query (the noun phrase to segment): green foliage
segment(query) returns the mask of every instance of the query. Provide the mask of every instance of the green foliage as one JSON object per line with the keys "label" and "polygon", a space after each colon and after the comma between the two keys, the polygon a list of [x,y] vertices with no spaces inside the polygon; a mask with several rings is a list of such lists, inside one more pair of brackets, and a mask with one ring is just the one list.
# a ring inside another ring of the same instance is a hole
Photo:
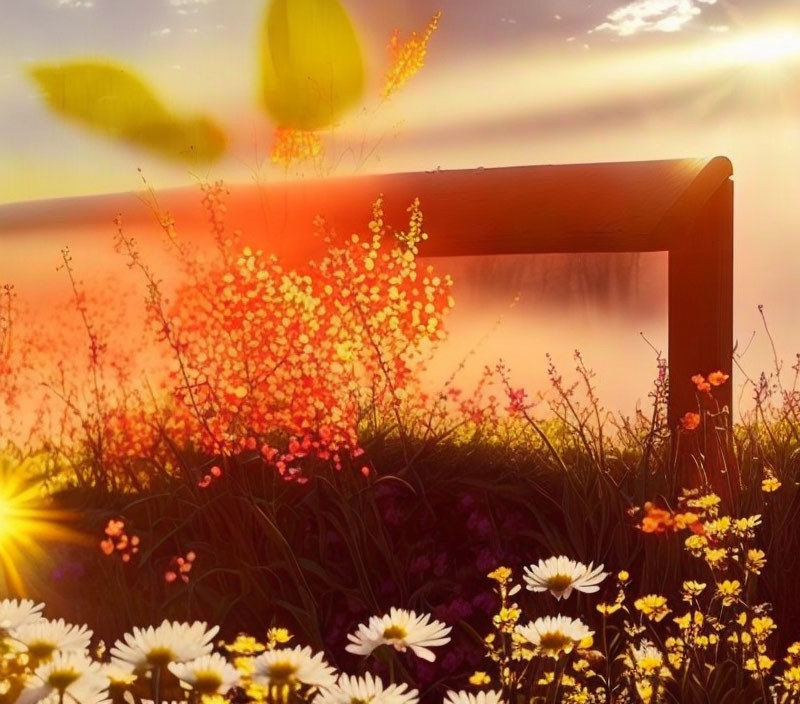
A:
{"label": "green foliage", "polygon": [[225,150],[225,137],[220,128],[204,116],[180,116],[172,113],[145,81],[126,68],[108,61],[70,61],[59,63],[34,65],[30,70],[30,75],[40,88],[43,97],[54,113],[103,135],[153,151],[169,159],[193,162],[209,162],[218,159]]}

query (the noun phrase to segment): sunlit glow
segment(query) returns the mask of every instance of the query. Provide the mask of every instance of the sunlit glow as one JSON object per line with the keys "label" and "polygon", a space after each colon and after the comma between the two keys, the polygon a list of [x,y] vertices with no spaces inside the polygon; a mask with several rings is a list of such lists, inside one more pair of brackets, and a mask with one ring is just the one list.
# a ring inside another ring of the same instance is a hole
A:
{"label": "sunlit glow", "polygon": [[727,41],[714,48],[713,52],[723,61],[748,65],[779,62],[791,58],[800,56],[800,31],[789,27],[775,27]]}
{"label": "sunlit glow", "polygon": [[48,501],[42,495],[41,486],[35,482],[29,482],[16,476],[11,471],[0,469],[0,588],[18,593],[23,593],[23,576],[45,561],[47,553],[45,542],[74,542],[80,539],[80,535],[66,524],[73,518],[70,513],[48,507]]}

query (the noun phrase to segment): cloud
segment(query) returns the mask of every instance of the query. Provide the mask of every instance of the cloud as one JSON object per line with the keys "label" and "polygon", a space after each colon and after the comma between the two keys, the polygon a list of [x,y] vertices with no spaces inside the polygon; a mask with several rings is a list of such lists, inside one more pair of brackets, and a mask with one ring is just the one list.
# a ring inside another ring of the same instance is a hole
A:
{"label": "cloud", "polygon": [[718,0],[635,0],[614,10],[607,16],[606,21],[594,28],[591,32],[609,32],[622,36],[629,36],[642,32],[678,32],[690,21],[702,12],[701,5],[714,5]]}
{"label": "cloud", "polygon": [[60,8],[91,8],[95,5],[93,0],[57,0],[57,6]]}
{"label": "cloud", "polygon": [[176,8],[177,13],[183,15],[198,13],[201,6],[212,4],[216,0],[169,0],[172,7]]}

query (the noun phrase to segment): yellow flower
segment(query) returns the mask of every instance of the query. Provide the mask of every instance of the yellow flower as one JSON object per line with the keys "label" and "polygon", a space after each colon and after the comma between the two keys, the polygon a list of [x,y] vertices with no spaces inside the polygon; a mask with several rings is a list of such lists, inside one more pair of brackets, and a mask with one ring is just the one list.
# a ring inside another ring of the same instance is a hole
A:
{"label": "yellow flower", "polygon": [[645,676],[662,675],[669,673],[663,670],[664,657],[662,652],[650,642],[645,640],[639,648],[633,648],[632,653],[633,664],[637,671]]}
{"label": "yellow flower", "polygon": [[688,500],[687,504],[689,507],[701,509],[707,512],[711,516],[715,516],[718,511],[721,500],[719,496],[713,493],[711,493],[692,499]]}
{"label": "yellow flower", "polygon": [[496,569],[488,574],[488,578],[503,584],[507,583],[510,579],[512,575],[512,570],[507,567],[501,566]]}
{"label": "yellow flower", "polygon": [[637,692],[641,700],[645,704],[650,704],[654,701],[655,693],[653,685],[649,680],[636,680],[635,684]]}
{"label": "yellow flower", "polygon": [[657,622],[662,620],[670,611],[667,605],[667,599],[661,595],[651,594],[637,599],[634,603],[634,607],[641,612],[647,617]]}
{"label": "yellow flower", "polygon": [[764,640],[775,630],[777,626],[772,618],[768,616],[764,616],[762,617],[754,617],[750,624],[750,630],[754,637],[759,641]]}
{"label": "yellow flower", "polygon": [[774,660],[765,655],[758,655],[758,662],[756,662],[755,658],[750,658],[745,661],[745,669],[752,672],[758,672],[765,673],[769,671],[774,664]]}
{"label": "yellow flower", "polygon": [[401,41],[398,31],[393,33],[389,43],[389,50],[391,61],[382,90],[382,97],[387,98],[393,94],[420,70],[424,66],[428,43],[437,29],[441,16],[440,10],[433,17],[423,32],[419,35],[414,31],[405,41]]}
{"label": "yellow flower", "polygon": [[200,699],[202,704],[228,704],[228,700],[225,696],[218,694],[212,695],[202,695]]}
{"label": "yellow flower", "polygon": [[759,574],[766,564],[766,559],[765,554],[761,549],[748,549],[745,566],[747,570],[755,574]]}
{"label": "yellow flower", "polygon": [[618,602],[611,604],[600,602],[596,607],[598,611],[602,614],[607,615],[611,615],[620,609],[622,605]]}
{"label": "yellow flower", "polygon": [[262,652],[266,649],[266,646],[255,638],[251,636],[243,634],[239,634],[233,642],[229,643],[223,643],[222,646],[227,652],[240,655],[249,655]]}
{"label": "yellow flower", "polygon": [[270,649],[274,649],[275,645],[288,643],[293,637],[286,628],[273,627],[268,630],[267,635],[268,645]]}
{"label": "yellow flower", "polygon": [[764,471],[764,478],[761,483],[762,492],[767,493],[771,493],[777,491],[782,485],[779,479],[775,475],[774,471],[770,467],[766,467]]}
{"label": "yellow flower", "polygon": [[747,517],[736,519],[733,525],[733,530],[735,534],[741,537],[754,537],[754,529],[761,524],[761,514],[757,514]]}
{"label": "yellow flower", "polygon": [[702,535],[694,534],[685,539],[684,544],[688,551],[696,557],[701,556],[703,551],[708,545],[708,541],[706,537]]}
{"label": "yellow flower", "polygon": [[232,661],[234,666],[241,675],[248,678],[254,674],[254,656],[235,656]]}
{"label": "yellow flower", "polygon": [[630,575],[627,571],[623,570],[617,574],[617,578],[619,582],[624,583],[628,582],[630,579]]}
{"label": "yellow flower", "polygon": [[709,566],[713,568],[719,568],[724,565],[724,563],[728,556],[728,552],[726,548],[706,548],[704,551],[704,557]]}
{"label": "yellow flower", "polygon": [[703,592],[707,585],[699,582],[690,580],[691,581],[684,581],[682,587],[684,595],[684,600],[689,601],[699,596]]}
{"label": "yellow flower", "polygon": [[731,527],[731,518],[728,516],[723,516],[719,518],[705,523],[705,531],[712,537],[718,539],[725,538]]}
{"label": "yellow flower", "polygon": [[690,611],[680,617],[675,617],[674,622],[678,625],[681,630],[686,630],[693,626],[698,628],[702,626],[704,622],[704,614],[700,611]]}
{"label": "yellow flower", "polygon": [[784,672],[783,675],[777,678],[787,692],[795,694],[800,693],[800,666],[795,665]]}
{"label": "yellow flower", "polygon": [[489,684],[491,680],[490,676],[486,672],[480,671],[476,671],[469,679],[469,683],[475,686],[480,686]]}
{"label": "yellow flower", "polygon": [[734,603],[741,592],[741,583],[737,580],[725,580],[717,585],[717,595],[722,597],[723,606],[729,606]]}
{"label": "yellow flower", "polygon": [[745,645],[749,645],[752,641],[752,638],[749,632],[736,633],[734,632],[728,636],[728,642],[735,644],[741,643]]}
{"label": "yellow flower", "polygon": [[515,604],[508,607],[502,607],[498,613],[493,618],[494,625],[499,629],[506,632],[510,632],[514,627],[521,615],[521,611]]}

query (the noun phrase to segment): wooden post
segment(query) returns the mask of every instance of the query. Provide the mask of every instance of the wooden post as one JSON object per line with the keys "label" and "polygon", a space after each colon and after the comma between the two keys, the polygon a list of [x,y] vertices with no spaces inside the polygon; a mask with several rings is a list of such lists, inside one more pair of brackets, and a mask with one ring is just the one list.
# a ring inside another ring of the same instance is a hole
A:
{"label": "wooden post", "polygon": [[[670,390],[668,416],[671,428],[676,429],[685,412],[698,410],[697,391],[690,378],[696,374],[706,375],[718,370],[731,374],[733,347],[733,183],[730,179],[722,183],[698,213],[696,219],[685,232],[677,234],[669,251],[668,353]],[[729,454],[726,447],[719,445],[722,437],[710,427],[702,429],[705,440],[702,447],[706,454],[706,471],[711,484],[717,492],[729,499],[733,499],[738,489],[738,476],[723,476]],[[721,407],[727,406],[729,413],[732,405],[732,384],[728,382],[712,390]]]}

